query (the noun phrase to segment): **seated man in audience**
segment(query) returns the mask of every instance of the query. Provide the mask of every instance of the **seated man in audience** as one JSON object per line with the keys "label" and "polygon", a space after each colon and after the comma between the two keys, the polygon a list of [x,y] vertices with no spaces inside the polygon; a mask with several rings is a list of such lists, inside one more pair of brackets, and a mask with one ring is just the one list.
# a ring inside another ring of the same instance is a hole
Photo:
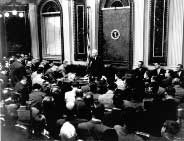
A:
{"label": "seated man in audience", "polygon": [[63,77],[67,77],[67,71],[68,61],[64,60],[66,61],[63,61],[63,65],[62,63],[58,68],[59,78]]}
{"label": "seated man in audience", "polygon": [[138,61],[138,67],[134,70],[135,72],[136,77],[142,79],[144,78],[144,74],[147,70],[146,66],[145,68],[144,66],[144,62],[142,61]]}
{"label": "seated man in audience", "polygon": [[178,104],[175,99],[175,88],[174,88],[171,86],[167,87],[166,86],[165,99],[163,102],[163,106],[164,110],[163,110],[164,112],[165,120],[177,120],[177,108]]}
{"label": "seated man in audience", "polygon": [[20,103],[21,105],[25,105],[26,104],[26,100],[27,102],[29,98],[29,94],[31,90],[29,86],[27,84],[27,79],[24,75],[21,80],[15,85],[15,89],[20,95]]}
{"label": "seated man in audience", "polygon": [[36,85],[35,83],[32,87],[32,91],[29,95],[29,100],[31,103],[31,107],[34,107],[41,111],[42,109],[42,101],[46,95],[46,94],[41,91],[42,87],[41,85],[36,83]]}
{"label": "seated man in audience", "polygon": [[141,137],[135,134],[136,128],[136,110],[133,108],[126,108],[125,110],[125,114],[124,118],[125,124],[124,126],[119,125],[115,125],[114,128],[116,131],[118,135],[118,140],[121,141],[144,141]]}
{"label": "seated man in audience", "polygon": [[175,141],[173,140],[177,141],[177,138],[175,137],[180,130],[180,128],[179,124],[175,121],[171,120],[166,120],[168,121],[165,121],[161,130],[161,134],[163,138],[162,137],[163,141]]}
{"label": "seated man in audience", "polygon": [[165,87],[170,86],[172,85],[172,81],[174,73],[173,70],[169,69],[167,69],[165,73],[165,78],[162,80],[160,85],[165,88]]}
{"label": "seated man in audience", "polygon": [[76,92],[79,88],[79,83],[77,82],[73,82],[72,85],[72,90],[71,91],[67,91],[65,94],[65,100],[66,104],[69,102],[74,102],[75,103]]}
{"label": "seated man in audience", "polygon": [[180,84],[183,88],[184,86],[184,74],[183,65],[182,64],[178,64],[176,67],[176,70],[174,76],[175,78],[179,78],[180,80]]}
{"label": "seated man in audience", "polygon": [[119,73],[115,74],[115,82],[117,85],[117,89],[124,90],[125,88],[125,83],[122,79],[122,75],[121,72],[117,72]]}
{"label": "seated man in audience", "polygon": [[83,94],[82,90],[77,90],[76,93],[76,97],[74,111],[78,120],[81,121],[86,121],[91,119],[91,111],[90,107],[86,104],[83,98]]}
{"label": "seated man in audience", "polygon": [[174,78],[172,81],[172,83],[176,91],[175,94],[175,99],[180,103],[184,103],[184,88],[182,87],[181,87],[180,83],[180,79],[178,78]]}
{"label": "seated man in audience", "polygon": [[77,139],[77,135],[75,127],[69,122],[65,122],[62,126],[60,130],[60,135],[59,133],[61,140],[62,141],[76,141]]}
{"label": "seated man in audience", "polygon": [[49,82],[54,83],[58,82],[57,81],[57,74],[58,66],[54,65],[52,67],[48,69],[45,73],[45,77],[47,77]]}
{"label": "seated man in audience", "polygon": [[17,82],[18,82],[23,78],[21,77],[26,76],[26,72],[25,68],[21,62],[22,60],[21,56],[17,56],[16,61],[13,62],[10,66],[10,77],[12,85],[13,86],[15,86]]}
{"label": "seated man in audience", "polygon": [[159,85],[161,82],[165,77],[165,70],[162,68],[161,67],[159,63],[156,63],[154,64],[155,68],[156,69],[152,70],[152,76],[157,76]]}
{"label": "seated man in audience", "polygon": [[109,108],[110,109],[114,107],[113,102],[113,100],[114,92],[117,87],[118,86],[114,83],[112,83],[108,85],[108,90],[105,94],[101,95],[99,95],[98,100],[101,104],[104,104],[105,108]]}
{"label": "seated man in audience", "polygon": [[87,140],[93,140],[98,141],[102,139],[102,136],[105,130],[110,129],[110,127],[108,127],[104,125],[103,126],[102,120],[104,116],[104,106],[102,104],[96,103],[92,112],[93,117],[92,118],[90,121],[86,122],[85,122],[78,124],[78,129],[79,137],[84,140],[86,141]]}

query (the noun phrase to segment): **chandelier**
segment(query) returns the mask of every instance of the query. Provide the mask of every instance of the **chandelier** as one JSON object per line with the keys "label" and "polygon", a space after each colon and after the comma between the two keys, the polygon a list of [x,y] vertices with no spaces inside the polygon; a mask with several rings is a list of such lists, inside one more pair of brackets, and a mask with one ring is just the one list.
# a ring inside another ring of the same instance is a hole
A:
{"label": "chandelier", "polygon": [[27,5],[25,4],[19,3],[21,2],[16,2],[16,0],[13,0],[10,2],[0,6],[0,18],[4,18],[2,17],[7,18],[13,16],[20,17],[18,18],[23,18],[25,16],[27,8]]}

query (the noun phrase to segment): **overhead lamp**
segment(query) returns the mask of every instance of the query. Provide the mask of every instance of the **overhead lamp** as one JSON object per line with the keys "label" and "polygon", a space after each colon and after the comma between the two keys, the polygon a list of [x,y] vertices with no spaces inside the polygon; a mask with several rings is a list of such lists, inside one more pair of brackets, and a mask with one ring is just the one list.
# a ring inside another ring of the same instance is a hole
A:
{"label": "overhead lamp", "polygon": [[24,16],[23,12],[20,12],[19,15],[20,18],[23,18]]}
{"label": "overhead lamp", "polygon": [[7,12],[5,12],[4,15],[5,17],[9,17],[10,14]]}
{"label": "overhead lamp", "polygon": [[0,18],[4,17],[3,16],[0,12]]}
{"label": "overhead lamp", "polygon": [[12,10],[12,15],[17,15],[17,10]]}

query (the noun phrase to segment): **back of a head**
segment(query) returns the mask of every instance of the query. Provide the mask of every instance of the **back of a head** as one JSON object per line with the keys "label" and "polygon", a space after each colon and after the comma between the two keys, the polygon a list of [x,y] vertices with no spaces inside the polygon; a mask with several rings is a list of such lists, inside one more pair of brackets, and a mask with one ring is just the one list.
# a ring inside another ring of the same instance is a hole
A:
{"label": "back of a head", "polygon": [[176,92],[175,88],[171,86],[168,86],[168,88],[167,86],[165,90],[169,96],[173,96],[174,97],[175,96],[175,92]]}
{"label": "back of a head", "polygon": [[[164,124],[161,131],[162,135],[164,135],[164,133],[169,134],[171,136],[175,136],[180,130],[180,126],[178,122],[170,120],[166,120],[164,123]],[[164,127],[164,131],[163,129]]]}
{"label": "back of a head", "polygon": [[69,122],[65,122],[62,127],[61,126],[60,133],[61,141],[76,141],[76,136],[77,136],[75,127]]}
{"label": "back of a head", "polygon": [[37,89],[41,89],[42,87],[40,84],[36,83],[34,84],[33,84],[32,88],[33,90]]}
{"label": "back of a head", "polygon": [[157,93],[159,88],[159,84],[156,82],[151,82],[149,86],[150,87],[152,88],[152,91],[155,95]]}
{"label": "back of a head", "polygon": [[115,90],[117,88],[117,84],[113,82],[108,84],[108,89],[111,90]]}
{"label": "back of a head", "polygon": [[97,89],[97,84],[95,82],[91,82],[89,86],[90,87],[90,91],[94,93],[96,93]]}
{"label": "back of a head", "polygon": [[78,89],[79,85],[79,82],[75,81],[73,83],[72,81],[72,86],[75,87],[77,87]]}
{"label": "back of a head", "polygon": [[172,80],[172,84],[175,85],[179,85],[180,83],[180,79],[179,78],[175,78]]}
{"label": "back of a head", "polygon": [[82,98],[83,97],[83,93],[81,89],[77,89],[79,90],[76,90],[76,97],[81,97]]}

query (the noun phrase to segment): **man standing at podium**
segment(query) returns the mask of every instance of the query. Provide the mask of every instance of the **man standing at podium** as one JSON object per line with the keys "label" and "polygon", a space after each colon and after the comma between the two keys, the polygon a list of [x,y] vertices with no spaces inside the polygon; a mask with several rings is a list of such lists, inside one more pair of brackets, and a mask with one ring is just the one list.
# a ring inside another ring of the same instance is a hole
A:
{"label": "man standing at podium", "polygon": [[93,78],[97,77],[98,80],[101,79],[102,76],[104,72],[104,66],[102,58],[98,55],[98,51],[95,49],[93,49],[92,51],[91,58],[90,56],[89,61],[87,69],[87,73],[89,76],[89,77]]}

